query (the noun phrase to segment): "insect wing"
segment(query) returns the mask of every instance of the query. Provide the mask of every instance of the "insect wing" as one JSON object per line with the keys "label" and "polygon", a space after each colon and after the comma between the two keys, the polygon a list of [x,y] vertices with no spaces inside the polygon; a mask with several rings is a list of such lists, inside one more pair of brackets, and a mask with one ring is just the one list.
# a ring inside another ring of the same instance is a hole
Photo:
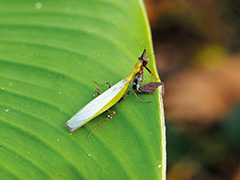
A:
{"label": "insect wing", "polygon": [[[129,82],[124,79],[113,86],[102,94],[97,97],[90,102],[79,111],[69,120],[67,122],[65,125],[66,126],[70,129],[71,132],[79,128],[95,117],[108,109],[116,103],[117,103],[121,96],[120,97],[116,99],[115,97],[119,94],[128,83]],[[116,102],[109,103],[113,100],[114,98]],[[105,106],[109,104],[112,104],[107,107]],[[125,92],[124,90],[123,94]]]}
{"label": "insect wing", "polygon": [[141,87],[139,93],[146,93],[151,94],[154,90],[155,92],[155,90],[158,86],[162,85],[162,82],[151,82]]}

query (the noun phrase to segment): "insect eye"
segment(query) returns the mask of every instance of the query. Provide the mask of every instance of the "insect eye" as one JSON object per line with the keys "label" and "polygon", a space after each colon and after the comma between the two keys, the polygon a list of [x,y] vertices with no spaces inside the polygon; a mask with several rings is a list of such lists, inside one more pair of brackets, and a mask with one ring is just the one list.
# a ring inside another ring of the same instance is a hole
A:
{"label": "insect eye", "polygon": [[144,67],[148,64],[149,60],[148,58],[144,57],[143,56],[142,63]]}
{"label": "insect eye", "polygon": [[146,50],[145,48],[141,56],[138,57],[138,58],[142,63],[144,67],[146,66],[149,61],[149,60],[146,56]]}

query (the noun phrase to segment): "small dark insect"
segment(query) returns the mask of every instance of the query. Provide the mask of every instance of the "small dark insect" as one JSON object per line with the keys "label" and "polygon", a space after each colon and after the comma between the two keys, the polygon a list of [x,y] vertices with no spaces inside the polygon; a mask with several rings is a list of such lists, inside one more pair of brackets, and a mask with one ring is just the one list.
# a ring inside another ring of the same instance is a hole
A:
{"label": "small dark insect", "polygon": [[[131,91],[140,101],[149,103],[153,101],[145,101],[139,98],[136,93],[132,90],[130,90],[126,93],[130,83],[133,79],[133,89],[140,93],[146,93],[150,94],[159,86],[164,84],[161,82],[152,82],[140,87],[143,79],[143,70],[144,68],[153,76],[158,80],[159,80],[152,72],[147,66],[149,60],[146,56],[146,49],[144,49],[142,55],[138,57],[139,60],[134,67],[128,76],[123,79],[111,87],[111,85],[109,82],[102,84],[97,83],[101,86],[107,84],[109,85],[109,89],[100,95],[100,90],[101,89],[97,88],[92,97],[93,100],[87,104],[81,109],[71,118],[67,122],[64,126],[68,127],[71,132],[81,127],[94,118],[99,115],[106,111],[112,113],[90,133],[88,139],[93,133],[96,129],[98,127],[104,122],[111,118],[116,112],[108,110],[118,102],[124,99]],[[95,98],[96,93],[99,95]]]}
{"label": "small dark insect", "polygon": [[[139,93],[146,93],[151,94],[155,89],[161,85],[163,85],[163,83],[161,82],[151,82],[147,84],[139,88],[141,89],[137,90]],[[164,91],[162,93],[164,96]]]}
{"label": "small dark insect", "polygon": [[138,92],[139,93],[145,93],[150,94],[154,91],[161,85],[162,85],[162,94],[164,97],[165,90],[163,82],[151,82],[141,87],[141,83],[143,80],[143,70],[141,69],[137,75],[136,74],[133,80],[133,83],[132,88]]}

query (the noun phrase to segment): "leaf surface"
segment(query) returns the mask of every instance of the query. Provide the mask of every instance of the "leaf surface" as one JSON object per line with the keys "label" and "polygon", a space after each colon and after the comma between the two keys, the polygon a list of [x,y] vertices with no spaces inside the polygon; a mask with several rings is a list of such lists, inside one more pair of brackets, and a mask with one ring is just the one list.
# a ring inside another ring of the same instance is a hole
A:
{"label": "leaf surface", "polygon": [[[115,111],[116,115],[98,128],[89,141],[86,137],[97,125],[105,119],[108,113],[104,113],[71,134],[64,125],[68,119],[91,100],[93,93],[98,86],[92,81],[95,80],[101,83],[108,82],[114,84],[127,76],[136,63],[144,48],[146,48],[148,56],[152,54],[151,39],[150,31],[142,1],[133,0],[123,1],[112,1],[108,0],[98,1],[89,0],[49,1],[23,1],[9,0],[0,2],[0,145],[0,179],[153,179],[165,179],[165,150],[163,105],[159,90],[150,95],[139,95],[144,100],[154,100],[151,104],[143,103],[137,100],[133,95],[129,95],[124,101],[115,105],[111,110]],[[153,80],[146,70],[143,84]],[[153,56],[151,56],[149,66],[156,73]],[[101,87],[102,92],[108,88]]]}

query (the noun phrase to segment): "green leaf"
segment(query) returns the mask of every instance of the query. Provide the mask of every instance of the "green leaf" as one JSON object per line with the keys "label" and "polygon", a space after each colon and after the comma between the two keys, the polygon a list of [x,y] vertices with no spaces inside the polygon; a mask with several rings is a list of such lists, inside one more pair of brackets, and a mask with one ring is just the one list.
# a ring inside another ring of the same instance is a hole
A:
{"label": "green leaf", "polygon": [[[162,100],[159,89],[151,95],[138,95],[144,100],[154,100],[151,104],[139,102],[133,95],[129,95],[124,101],[115,105],[111,110],[115,111],[116,115],[98,128],[90,139],[86,138],[91,131],[101,122],[105,119],[108,113],[104,113],[71,134],[64,125],[67,120],[92,99],[93,92],[97,87],[93,80],[103,83],[108,81],[114,84],[127,76],[136,63],[144,48],[147,48],[147,56],[152,54],[151,36],[143,2],[135,0],[115,1],[108,0],[96,1],[89,0],[49,1],[26,1],[9,0],[0,2],[0,145],[0,179],[117,179],[164,179],[166,166],[165,159],[165,140],[163,108]],[[144,72],[144,84],[154,80],[149,73]],[[151,56],[149,66],[156,73],[153,56]],[[102,87],[101,92],[108,88]]]}

